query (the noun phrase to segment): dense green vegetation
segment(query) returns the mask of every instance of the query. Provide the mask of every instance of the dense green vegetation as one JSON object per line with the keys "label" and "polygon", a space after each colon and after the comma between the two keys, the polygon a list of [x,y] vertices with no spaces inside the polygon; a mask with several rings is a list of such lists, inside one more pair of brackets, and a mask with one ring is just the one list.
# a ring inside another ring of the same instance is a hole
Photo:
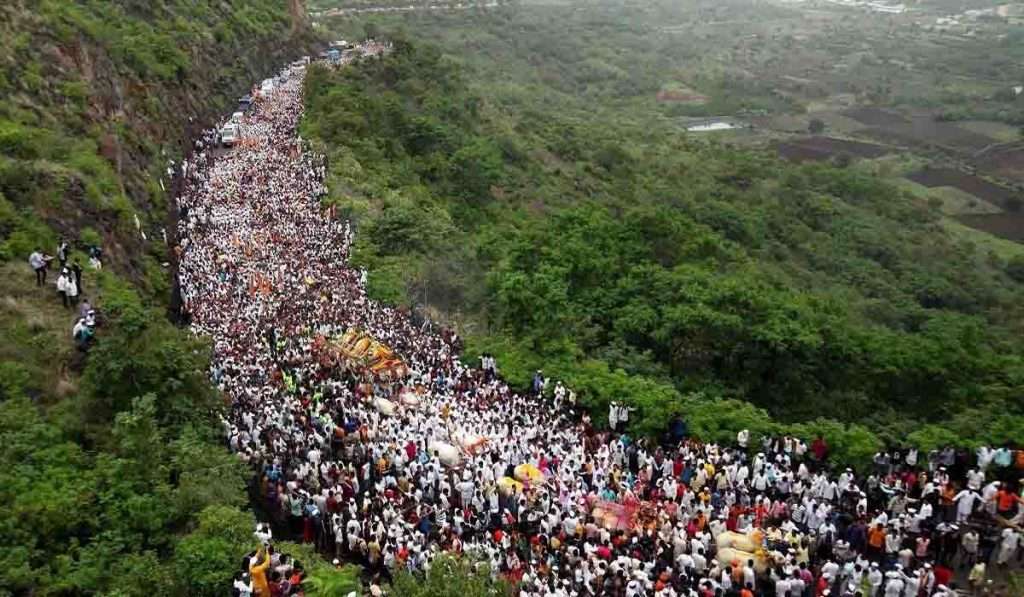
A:
{"label": "dense green vegetation", "polygon": [[[5,505],[0,520],[5,549],[0,567],[0,587],[17,592],[35,588],[45,594],[53,592],[110,592],[120,594],[182,594],[183,585],[210,571],[187,564],[193,558],[218,567],[219,587],[189,594],[220,594],[240,551],[251,542],[252,516],[237,510],[246,502],[247,467],[222,447],[213,415],[221,404],[205,377],[207,347],[142,304],[138,294],[109,275],[101,277],[107,318],[99,345],[90,353],[77,391],[46,409],[7,385],[0,409],[0,440],[3,444],[0,497]],[[236,537],[245,529],[239,541],[218,551],[208,549],[194,554],[195,541],[179,543],[180,535],[197,527],[198,535],[233,512]]]}
{"label": "dense green vegetation", "polygon": [[[169,323],[164,315],[169,294],[165,245],[153,241],[166,219],[166,195],[158,181],[169,157],[178,157],[189,135],[189,118],[198,125],[231,107],[231,100],[249,84],[301,51],[307,31],[293,37],[286,3],[275,0],[208,2],[173,0],[65,2],[46,0],[0,4],[0,147],[0,334],[0,470],[0,594],[224,595],[242,555],[254,547],[254,516],[246,510],[249,469],[224,448],[218,416],[224,404],[207,379],[208,347]],[[106,266],[102,272],[85,271],[86,294],[102,315],[95,345],[86,355],[73,349],[71,313],[61,308],[52,287],[36,288],[26,258],[37,245],[53,255],[59,234],[70,240],[82,264],[86,245],[104,245]],[[285,546],[303,558],[315,576],[333,579],[307,549]],[[141,243],[134,216],[152,241]]]}
{"label": "dense green vegetation", "polygon": [[[630,27],[597,20],[565,31],[566,22],[492,10],[447,36],[446,50],[408,41],[398,32],[394,54],[344,71],[313,70],[309,78],[305,134],[322,142],[331,159],[331,198],[358,222],[357,259],[369,267],[371,288],[380,298],[422,304],[460,320],[470,339],[470,354],[492,351],[511,380],[523,386],[534,368],[570,382],[600,417],[610,399],[624,397],[642,409],[641,429],[660,431],[668,413],[685,412],[693,429],[709,437],[726,437],[744,425],[756,431],[827,432],[847,457],[862,460],[884,441],[905,441],[910,428],[917,443],[1024,440],[1024,418],[1016,401],[1022,386],[1020,286],[997,255],[951,236],[938,224],[939,213],[857,166],[789,165],[768,154],[685,136],[659,107],[631,92],[658,59],[629,51]],[[606,47],[606,57],[633,65],[589,75],[583,63]]]}
{"label": "dense green vegetation", "polygon": [[[164,277],[157,264],[164,259],[162,250],[139,243],[134,217],[152,237],[166,221],[166,195],[160,183],[168,158],[178,158],[190,132],[189,123],[204,124],[231,106],[231,101],[253,81],[292,57],[307,41],[306,33],[291,38],[291,22],[285,3],[274,0],[214,2],[89,0],[71,3],[56,0],[18,1],[0,5],[0,33],[6,41],[0,54],[0,150],[0,258],[21,259],[37,243],[52,251],[58,234],[85,244],[79,232],[88,225],[103,243],[123,250],[108,251],[108,258],[147,278]],[[148,289],[155,295],[165,295],[166,285]]]}

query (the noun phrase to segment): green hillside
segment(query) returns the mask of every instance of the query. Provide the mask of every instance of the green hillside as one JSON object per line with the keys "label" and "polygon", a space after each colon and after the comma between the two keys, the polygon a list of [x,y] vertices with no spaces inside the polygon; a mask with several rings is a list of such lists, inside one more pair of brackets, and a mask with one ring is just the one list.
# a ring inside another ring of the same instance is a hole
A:
{"label": "green hillside", "polygon": [[390,57],[343,72],[314,71],[308,82],[307,134],[320,140],[331,158],[331,199],[358,222],[357,258],[369,267],[371,289],[382,298],[422,305],[458,320],[470,340],[469,358],[490,350],[513,381],[524,386],[535,368],[567,381],[601,417],[610,399],[625,397],[641,409],[643,428],[659,432],[670,413],[685,413],[704,434],[723,439],[743,426],[762,429],[786,427],[806,435],[826,429],[856,458],[866,458],[884,441],[917,441],[927,445],[951,437],[963,442],[1024,440],[1019,397],[1022,387],[1020,282],[996,254],[945,231],[937,211],[860,167],[824,164],[791,165],[766,152],[685,135],[655,107],[630,100],[632,88],[614,85],[645,73],[646,59],[637,53],[635,69],[580,82],[584,74],[567,64],[593,48],[621,46],[611,23],[599,42],[561,34],[564,21],[522,30],[520,17],[501,13],[474,17],[472,38],[448,28],[445,49],[402,41]]}
{"label": "green hillside", "polygon": [[[0,9],[0,202],[0,442],[4,447],[0,456],[0,594],[224,595],[237,559],[252,543],[253,514],[244,511],[249,470],[223,447],[217,414],[223,403],[207,379],[208,347],[169,323],[165,315],[170,293],[169,272],[161,265],[170,255],[160,233],[169,218],[167,160],[180,159],[192,135],[232,108],[234,99],[286,62],[306,53],[312,38],[303,21],[293,21],[287,2],[275,0],[13,1],[0,4]],[[51,268],[49,285],[38,289],[26,259],[35,246],[55,255],[59,236],[71,242],[71,257],[84,263],[83,292],[100,311],[96,342],[88,352],[77,351],[72,337],[73,313],[61,306],[52,285],[57,273]],[[104,247],[104,271],[89,269],[84,251],[95,244]]]}
{"label": "green hillside", "polygon": [[17,1],[0,6],[0,32],[7,41],[0,50],[0,92],[5,100],[0,108],[0,232],[0,255],[21,260],[34,243],[54,248],[58,234],[83,243],[103,241],[109,259],[131,271],[153,274],[146,282],[159,285],[151,256],[161,260],[162,249],[141,245],[133,217],[138,215],[142,229],[152,237],[166,223],[167,196],[160,185],[169,159],[179,159],[192,136],[227,110],[254,80],[272,73],[309,41],[306,30],[294,32],[285,1],[219,2],[90,0],[72,3],[44,0],[36,2]]}

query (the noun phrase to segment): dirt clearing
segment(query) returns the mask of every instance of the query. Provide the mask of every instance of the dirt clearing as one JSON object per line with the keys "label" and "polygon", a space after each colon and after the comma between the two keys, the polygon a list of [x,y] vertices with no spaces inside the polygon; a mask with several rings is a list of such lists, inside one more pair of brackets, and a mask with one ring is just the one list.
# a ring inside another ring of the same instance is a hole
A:
{"label": "dirt clearing", "polygon": [[1015,214],[1001,213],[1003,214],[984,214],[966,215],[955,217],[958,221],[973,228],[981,230],[1002,238],[1019,242],[1024,242],[1024,214],[1013,213]]}
{"label": "dirt clearing", "polygon": [[857,107],[841,112],[843,116],[850,118],[868,126],[877,127],[908,124],[910,122],[906,118],[899,114],[878,108],[864,107]]}
{"label": "dirt clearing", "polygon": [[778,144],[776,148],[780,156],[795,162],[816,161],[828,160],[834,156],[843,155],[865,158],[875,158],[885,155],[890,152],[890,148],[875,144],[828,137],[809,137],[804,139],[800,139]]}
{"label": "dirt clearing", "polygon": [[1019,194],[1012,189],[998,185],[974,175],[950,168],[927,168],[907,175],[907,178],[917,183],[930,188],[939,187],[952,187],[1011,211],[1016,209],[1011,203]]}
{"label": "dirt clearing", "polygon": [[927,116],[917,116],[907,123],[871,127],[861,132],[876,139],[912,147],[927,147],[931,146],[958,151],[978,151],[996,142],[993,138],[970,131],[947,122],[938,122]]}
{"label": "dirt clearing", "polygon": [[986,153],[983,157],[978,159],[977,166],[984,171],[995,175],[1024,182],[1024,148],[1009,148]]}

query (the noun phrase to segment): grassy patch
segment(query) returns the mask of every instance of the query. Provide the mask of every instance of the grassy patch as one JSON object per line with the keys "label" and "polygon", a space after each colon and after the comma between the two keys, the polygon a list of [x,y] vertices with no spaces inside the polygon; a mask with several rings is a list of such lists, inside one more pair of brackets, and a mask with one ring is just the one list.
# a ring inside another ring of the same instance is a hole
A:
{"label": "grassy patch", "polygon": [[1005,123],[989,121],[969,120],[957,122],[957,126],[992,138],[994,142],[1012,142],[1021,139],[1020,127],[1016,127]]}
{"label": "grassy patch", "polygon": [[71,330],[74,323],[73,311],[64,309],[57,296],[55,286],[56,274],[52,272],[43,288],[36,286],[34,274],[26,262],[11,262],[0,265],[0,329],[4,330],[5,339],[0,344],[0,361],[3,365],[2,378],[24,377],[22,389],[30,396],[49,399],[61,396],[74,386],[76,376],[68,370],[66,365],[74,351]]}
{"label": "grassy patch", "polygon": [[943,203],[942,209],[944,213],[953,214],[982,214],[1001,213],[1002,209],[995,205],[954,187],[936,187],[929,190],[931,195],[940,199]]}
{"label": "grassy patch", "polygon": [[986,232],[969,227],[951,218],[943,218],[940,222],[944,229],[958,239],[968,241],[980,248],[996,255],[1005,262],[1017,257],[1024,257],[1024,245],[994,236]]}
{"label": "grassy patch", "polygon": [[947,215],[986,214],[1003,212],[999,207],[954,187],[926,187],[916,182],[901,178],[895,179],[896,184],[916,197],[938,208]]}

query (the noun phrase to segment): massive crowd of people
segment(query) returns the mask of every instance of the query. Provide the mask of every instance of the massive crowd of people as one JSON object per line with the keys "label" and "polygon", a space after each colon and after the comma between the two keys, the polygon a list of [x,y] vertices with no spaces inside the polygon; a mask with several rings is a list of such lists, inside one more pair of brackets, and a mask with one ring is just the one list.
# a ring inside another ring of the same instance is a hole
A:
{"label": "massive crowd of people", "polygon": [[[1018,485],[1024,454],[1007,448],[921,453],[909,448],[878,453],[871,471],[835,467],[824,439],[754,438],[742,430],[733,446],[713,445],[682,436],[658,441],[629,436],[629,407],[611,405],[612,430],[596,429],[570,389],[538,376],[523,394],[505,385],[494,357],[483,355],[480,368],[461,363],[459,336],[366,297],[366,275],[347,264],[352,230],[319,203],[325,192],[323,159],[305,151],[296,129],[302,113],[302,67],[284,70],[274,90],[257,98],[243,120],[243,142],[230,151],[214,151],[215,130],[202,140],[185,173],[179,205],[179,275],[184,307],[195,332],[214,339],[213,379],[231,400],[224,426],[231,449],[257,470],[259,500],[268,523],[280,533],[313,543],[331,558],[363,564],[378,591],[396,570],[426,571],[439,553],[469,554],[512,585],[519,595],[710,596],[716,595],[913,597],[952,594],[956,588],[1010,595],[991,567],[1019,567],[1022,515]],[[256,532],[262,545],[237,572],[235,594],[265,596],[300,593],[304,578],[288,557],[275,554],[269,525]],[[337,339],[356,329],[401,359],[401,367],[375,369]]]}

